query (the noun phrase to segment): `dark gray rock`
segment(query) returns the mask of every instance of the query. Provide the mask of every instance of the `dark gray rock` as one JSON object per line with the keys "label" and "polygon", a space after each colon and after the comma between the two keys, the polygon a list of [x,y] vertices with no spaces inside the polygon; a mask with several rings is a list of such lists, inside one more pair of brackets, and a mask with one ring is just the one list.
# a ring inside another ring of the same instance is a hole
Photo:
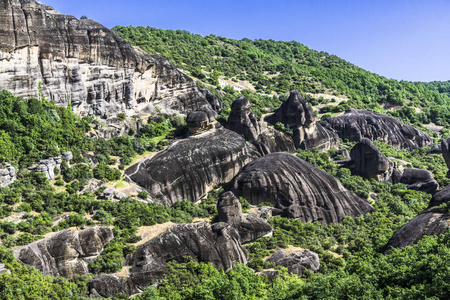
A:
{"label": "dark gray rock", "polygon": [[360,142],[353,147],[350,152],[350,156],[352,160],[355,164],[354,173],[359,175],[365,178],[374,178],[379,181],[383,182],[390,181],[394,168],[394,163],[387,159],[375,145],[372,141],[364,137]]}
{"label": "dark gray rock", "polygon": [[347,160],[350,159],[350,156],[347,149],[339,149],[335,152],[337,153],[335,154],[342,155],[343,159],[343,160]]}
{"label": "dark gray rock", "polygon": [[408,189],[416,190],[421,191],[428,193],[434,193],[439,186],[437,181],[433,177],[432,173],[427,170],[423,169],[411,168],[405,168],[403,171],[401,176],[399,180],[393,179],[393,183],[402,183],[406,185]]}
{"label": "dark gray rock", "polygon": [[302,276],[305,270],[310,270],[314,272],[318,271],[320,267],[320,263],[318,254],[314,252],[305,250],[305,251],[286,254],[285,251],[277,250],[266,262],[274,262],[276,265],[286,267],[289,272],[297,275]]}
{"label": "dark gray rock", "polygon": [[418,148],[430,145],[433,143],[432,139],[425,133],[390,116],[368,111],[352,109],[348,109],[343,115],[331,118],[321,122],[322,126],[336,131],[340,138],[358,142],[365,138],[367,138],[373,141],[378,140],[393,146],[399,149],[403,149],[412,151]]}
{"label": "dark gray rock", "polygon": [[152,200],[159,200],[168,205],[172,205],[176,202],[184,200],[197,201],[206,195],[209,190],[220,185],[231,181],[244,165],[259,157],[259,153],[238,134],[221,127],[204,133],[184,139],[174,141],[169,147],[150,158],[136,164],[127,169],[125,173],[129,178],[149,191]]}
{"label": "dark gray rock", "polygon": [[112,297],[119,292],[131,295],[140,292],[157,280],[161,278],[168,273],[166,263],[173,260],[179,261],[183,261],[186,256],[191,257],[194,261],[211,263],[215,267],[220,269],[229,270],[237,263],[247,263],[247,255],[239,241],[239,235],[236,229],[230,225],[222,222],[211,225],[205,221],[192,224],[182,224],[174,226],[157,237],[138,247],[134,254],[127,260],[131,266],[129,279],[121,279],[113,275],[101,275],[94,277],[90,284],[91,293],[94,295],[98,294],[103,297]]}
{"label": "dark gray rock", "polygon": [[429,212],[425,212],[427,211],[421,213],[401,228],[394,234],[385,247],[385,252],[392,248],[402,248],[416,243],[420,240],[425,236],[436,236],[442,233],[446,232],[449,227],[450,218],[447,213]]}
{"label": "dark gray rock", "polygon": [[450,201],[450,185],[447,185],[446,187],[439,191],[435,193],[430,201],[429,206],[430,207],[438,206],[444,203],[446,203]]}
{"label": "dark gray rock", "polygon": [[277,277],[282,276],[279,271],[275,270],[266,270],[261,273],[262,274],[264,274],[270,282],[273,282]]}
{"label": "dark gray rock", "polygon": [[200,90],[204,97],[208,102],[213,110],[219,113],[221,112],[223,105],[221,101],[210,91],[206,89],[201,89],[203,90]]}
{"label": "dark gray rock", "polygon": [[88,273],[88,263],[93,260],[100,254],[106,244],[114,237],[111,229],[107,227],[93,227],[85,230],[73,232],[69,230],[62,231],[48,238],[33,243],[29,245],[17,248],[13,251],[15,256],[23,265],[34,267],[45,275],[61,276],[70,279],[76,274],[81,275]]}
{"label": "dark gray rock", "polygon": [[123,111],[130,115],[143,112],[147,109],[155,109],[155,100],[159,109],[169,113],[177,112],[185,114],[203,106],[210,106],[209,102],[218,107],[217,98],[204,94],[196,86],[195,82],[172,65],[164,58],[158,55],[150,55],[139,49],[128,44],[113,31],[92,20],[79,20],[72,16],[60,14],[50,7],[31,0],[0,0],[0,86],[18,96],[29,97],[39,97],[38,83],[42,82],[41,90],[48,100],[53,100],[58,106],[66,106],[70,102],[74,110],[82,115],[92,114],[103,116],[111,116]]}
{"label": "dark gray rock", "polygon": [[216,121],[217,113],[213,110],[209,108],[205,107],[189,114],[186,119],[187,127],[188,125],[189,134],[194,135],[198,134],[214,129]]}
{"label": "dark gray rock", "polygon": [[304,222],[312,222],[317,220],[325,224],[341,221],[345,216],[355,216],[367,213],[373,210],[372,206],[362,199],[345,189],[336,178],[293,155],[286,153],[273,153],[256,160],[246,165],[234,180],[232,190],[235,195],[244,197],[251,204],[256,205],[266,202],[270,202],[277,208],[283,210],[285,215],[302,220]]}
{"label": "dark gray rock", "polygon": [[439,154],[437,155],[442,154],[442,146],[440,143],[439,145],[435,145],[428,151],[427,155],[437,154]]}
{"label": "dark gray rock", "polygon": [[16,172],[15,168],[8,163],[0,163],[0,187],[4,187],[8,186],[13,183],[16,179]]}
{"label": "dark gray rock", "polygon": [[242,208],[239,199],[231,192],[225,192],[220,197],[217,204],[218,216],[219,222],[224,222],[230,224],[238,230],[240,238],[241,244],[252,242],[272,232],[272,227],[265,219],[253,214],[248,214],[246,217],[242,212]]}
{"label": "dark gray rock", "polygon": [[283,123],[287,127],[293,130],[293,138],[295,146],[302,149],[309,149],[316,148],[319,150],[328,150],[332,148],[336,148],[339,144],[339,138],[335,132],[322,127],[317,121],[318,119],[311,107],[303,98],[298,91],[293,90],[290,94],[288,100],[282,104],[280,108],[275,111],[275,113],[265,118],[266,121],[273,125],[279,122]]}
{"label": "dark gray rock", "polygon": [[444,157],[446,164],[449,169],[446,176],[450,178],[450,138],[446,138],[448,139],[444,139],[441,143],[441,148],[443,158]]}

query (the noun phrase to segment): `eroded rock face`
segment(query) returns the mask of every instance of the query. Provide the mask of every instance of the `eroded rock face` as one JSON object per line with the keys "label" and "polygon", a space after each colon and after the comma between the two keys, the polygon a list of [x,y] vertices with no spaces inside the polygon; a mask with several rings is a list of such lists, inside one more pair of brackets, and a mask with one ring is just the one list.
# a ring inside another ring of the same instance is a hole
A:
{"label": "eroded rock face", "polygon": [[231,225],[237,229],[239,234],[241,243],[246,244],[244,243],[252,242],[272,232],[272,227],[265,219],[253,214],[248,214],[246,217],[242,212],[242,207],[237,197],[231,192],[225,192],[220,197],[217,204],[218,216],[219,221],[227,223]]}
{"label": "eroded rock face", "polygon": [[16,172],[15,168],[10,165],[12,164],[6,163],[0,163],[0,187],[4,187],[8,186],[13,183],[16,179]]}
{"label": "eroded rock face", "polygon": [[70,279],[76,274],[81,275],[88,273],[88,263],[96,258],[101,252],[106,244],[113,239],[113,233],[111,229],[107,227],[94,227],[81,231],[76,231],[64,230],[50,237],[22,247],[16,248],[14,252],[15,257],[24,265],[34,267],[45,275],[61,276]]}
{"label": "eroded rock face", "polygon": [[377,140],[393,146],[399,149],[403,149],[412,151],[418,148],[430,145],[433,143],[432,139],[425,133],[390,116],[368,111],[352,109],[348,109],[343,115],[327,119],[320,123],[325,127],[335,130],[340,138],[358,142],[365,138],[367,138],[373,141]]}
{"label": "eroded rock face", "polygon": [[281,266],[288,268],[288,271],[301,277],[306,269],[310,270],[314,272],[318,271],[320,267],[320,263],[318,254],[314,252],[305,250],[305,251],[286,254],[284,250],[278,250],[266,261],[270,262],[274,262],[276,265]]}
{"label": "eroded rock face", "polygon": [[158,55],[150,55],[137,48],[133,48],[115,33],[96,22],[88,19],[79,20],[72,16],[60,14],[50,7],[31,0],[0,0],[0,86],[18,96],[29,97],[39,97],[38,83],[42,82],[41,90],[48,100],[53,100],[58,106],[66,106],[70,102],[75,111],[82,115],[111,116],[123,111],[132,114],[138,113],[150,107],[154,110],[156,105],[167,113],[186,113],[211,103],[218,107],[217,98],[202,93],[196,86],[193,80],[181,73],[164,58]]}
{"label": "eroded rock face", "polygon": [[38,165],[35,169],[36,172],[42,172],[44,173],[48,180],[53,180],[55,176],[54,170],[57,166],[57,162],[52,158],[48,158],[50,159],[41,160]]}
{"label": "eroded rock face", "polygon": [[184,200],[197,201],[207,194],[209,190],[221,184],[231,181],[244,165],[259,157],[259,153],[238,134],[222,127],[221,127],[184,139],[175,141],[165,150],[148,159],[131,166],[125,172],[132,180],[149,191],[152,201],[157,199],[168,205],[172,205],[176,202]]}
{"label": "eroded rock face", "polygon": [[446,176],[450,178],[450,138],[446,138],[448,139],[444,139],[441,143],[441,148],[443,158],[444,157],[446,164],[449,169]]}
{"label": "eroded rock face", "polygon": [[317,117],[311,107],[303,98],[298,91],[293,90],[290,94],[288,100],[282,104],[280,108],[275,111],[275,113],[265,118],[266,121],[273,125],[279,122],[283,123],[286,126],[293,130],[293,138],[295,146],[302,149],[310,149],[315,148],[326,151],[332,148],[336,148],[339,144],[339,138],[334,131],[324,128],[321,124],[317,123]]}
{"label": "eroded rock face", "polygon": [[186,119],[186,121],[188,128],[189,134],[195,135],[214,129],[216,121],[217,113],[209,108],[205,107],[189,114]]}
{"label": "eroded rock face", "polygon": [[285,216],[299,219],[305,222],[312,222],[317,220],[325,224],[339,221],[346,216],[355,216],[367,213],[373,210],[372,206],[347,190],[332,176],[295,156],[287,153],[273,153],[256,160],[246,165],[233,181],[233,191],[234,195],[243,197],[251,204],[256,205],[266,202],[271,202],[277,209],[282,209]]}
{"label": "eroded rock face", "polygon": [[402,172],[401,178],[397,180],[393,176],[393,183],[402,183],[406,185],[408,189],[416,190],[421,191],[428,193],[434,193],[439,186],[437,181],[433,177],[432,173],[427,170],[423,169],[411,168],[405,168]]}
{"label": "eroded rock face", "polygon": [[378,148],[374,145],[372,141],[364,137],[360,142],[353,147],[350,152],[350,156],[352,160],[355,164],[354,173],[366,178],[374,178],[379,181],[385,182],[390,180],[394,169],[394,163],[385,157]]}
{"label": "eroded rock face", "polygon": [[236,263],[247,263],[247,255],[239,241],[239,235],[236,229],[230,225],[222,222],[211,225],[206,222],[201,222],[192,224],[181,224],[172,227],[162,234],[137,248],[135,252],[129,260],[131,266],[129,279],[121,279],[113,275],[101,275],[97,276],[90,282],[91,294],[97,294],[103,297],[112,297],[119,292],[126,293],[131,295],[142,291],[156,280],[168,273],[166,263],[172,260],[182,261],[185,256],[191,257],[194,261],[211,263],[216,268],[227,270],[231,269]]}

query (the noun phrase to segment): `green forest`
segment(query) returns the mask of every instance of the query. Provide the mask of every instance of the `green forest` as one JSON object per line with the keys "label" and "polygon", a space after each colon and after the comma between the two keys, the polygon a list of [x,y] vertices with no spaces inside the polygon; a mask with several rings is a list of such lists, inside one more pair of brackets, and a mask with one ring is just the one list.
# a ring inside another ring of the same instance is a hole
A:
{"label": "green forest", "polygon": [[[79,117],[68,107],[57,107],[43,97],[26,99],[0,91],[0,162],[8,162],[18,169],[17,180],[8,187],[0,188],[0,261],[11,273],[0,274],[0,299],[89,299],[89,282],[96,274],[120,272],[127,255],[136,249],[135,243],[142,239],[137,234],[139,227],[165,223],[191,223],[196,218],[207,218],[214,221],[217,216],[216,202],[221,192],[231,188],[226,186],[210,192],[205,200],[197,204],[185,200],[170,207],[139,201],[147,196],[144,192],[114,202],[101,198],[105,186],[93,193],[82,192],[90,179],[95,178],[115,187],[128,183],[122,171],[144,155],[162,150],[175,138],[187,133],[185,118],[175,115],[162,116],[157,120],[142,120],[141,132],[130,131],[128,135],[106,140],[85,137],[99,122],[93,117]],[[307,223],[277,216],[268,220],[275,233],[245,246],[250,258],[248,266],[239,264],[227,272],[215,269],[211,264],[197,263],[187,258],[182,262],[169,262],[170,274],[132,299],[153,300],[209,299],[448,299],[450,292],[450,231],[437,237],[427,236],[414,245],[384,253],[384,247],[395,232],[427,207],[431,198],[430,194],[407,189],[403,184],[382,183],[352,175],[350,170],[337,164],[336,148],[325,152],[297,150],[296,155],[336,177],[344,187],[373,204],[373,212],[326,226],[319,222]],[[150,53],[160,54],[198,80],[198,85],[210,88],[225,104],[218,121],[227,121],[232,101],[241,94],[248,98],[256,115],[261,116],[279,107],[292,89],[300,90],[311,105],[323,104],[320,113],[330,116],[350,108],[357,108],[386,113],[418,127],[431,122],[444,127],[441,131],[432,135],[437,143],[450,134],[450,82],[419,83],[392,80],[366,71],[328,53],[314,51],[297,42],[280,42],[269,40],[235,40],[211,35],[204,37],[184,31],[161,30],[149,27],[124,27],[116,26],[115,30],[126,40]],[[96,225],[113,226],[114,237],[95,261],[89,264],[89,274],[68,280],[60,277],[44,276],[33,268],[21,265],[13,256],[13,248],[42,239],[46,234],[69,228]],[[427,154],[432,146],[410,152],[396,149],[382,142],[375,142],[383,155],[407,162],[409,167],[429,169],[442,188],[450,184],[443,155]],[[306,272],[302,278],[288,273],[286,269],[264,261],[265,257],[287,246],[301,247],[319,253],[320,267],[318,273]],[[71,167],[63,163],[54,180],[50,181],[41,173],[31,171],[26,168],[42,159],[56,156],[69,149],[74,154]],[[256,90],[235,91],[232,87],[220,87],[219,80],[248,81]],[[334,106],[323,97],[316,98],[306,93],[332,95],[349,99]],[[273,281],[258,273],[267,269],[276,269],[282,274]],[[16,223],[5,220],[16,213],[24,213],[23,221]],[[54,226],[54,219],[65,214],[69,216]],[[85,156],[90,151],[98,162],[94,164]],[[450,213],[450,206],[440,205],[440,212]],[[113,299],[129,299],[128,295],[118,294]],[[377,195],[377,201],[369,200],[372,193]],[[124,114],[117,116],[123,120],[127,118]]]}

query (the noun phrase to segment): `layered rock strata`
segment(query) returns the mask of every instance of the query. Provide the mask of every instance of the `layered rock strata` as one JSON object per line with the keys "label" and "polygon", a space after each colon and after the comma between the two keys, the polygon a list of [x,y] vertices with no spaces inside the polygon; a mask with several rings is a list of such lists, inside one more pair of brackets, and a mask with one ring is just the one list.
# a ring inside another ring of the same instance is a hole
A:
{"label": "layered rock strata", "polygon": [[336,178],[293,155],[286,153],[273,153],[256,160],[246,165],[234,180],[232,190],[235,195],[244,197],[251,204],[256,205],[266,202],[270,202],[277,208],[283,210],[283,216],[297,218],[305,222],[319,221],[325,224],[341,221],[345,216],[355,216],[367,213],[373,210],[372,206],[362,199],[345,189]]}
{"label": "layered rock strata", "polygon": [[275,125],[280,122],[293,131],[292,137],[297,148],[306,149],[310,149],[315,148],[326,151],[332,148],[336,148],[339,144],[339,138],[335,132],[324,127],[317,122],[318,119],[312,108],[303,98],[298,91],[293,90],[290,94],[288,100],[283,103],[280,108],[275,111],[275,113],[265,118],[266,121],[273,125]]}
{"label": "layered rock strata", "polygon": [[377,140],[393,146],[399,149],[403,149],[411,151],[421,147],[431,145],[433,142],[430,136],[420,130],[406,124],[390,116],[368,111],[352,109],[348,109],[343,115],[331,118],[321,122],[322,126],[336,131],[340,138],[352,141],[360,142],[363,138],[367,138],[373,141]]}
{"label": "layered rock strata", "polygon": [[0,163],[0,187],[4,187],[8,186],[13,183],[16,179],[16,172],[15,168],[8,163]]}

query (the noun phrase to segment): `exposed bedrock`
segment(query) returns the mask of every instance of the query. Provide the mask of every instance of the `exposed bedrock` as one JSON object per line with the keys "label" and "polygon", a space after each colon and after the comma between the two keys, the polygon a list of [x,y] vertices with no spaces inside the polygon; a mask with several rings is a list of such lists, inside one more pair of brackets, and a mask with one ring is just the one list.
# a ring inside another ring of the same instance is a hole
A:
{"label": "exposed bedrock", "polygon": [[332,148],[336,148],[339,144],[339,138],[335,132],[324,127],[316,121],[318,119],[310,105],[305,101],[298,91],[292,90],[289,97],[275,112],[275,113],[265,118],[266,121],[273,125],[279,122],[293,130],[293,138],[295,146],[302,149],[310,149],[315,148],[326,151]]}
{"label": "exposed bedrock", "polygon": [[90,289],[93,296],[112,297],[117,293],[125,293],[130,295],[141,292],[147,287],[168,273],[166,263],[172,260],[181,261],[187,256],[191,257],[194,261],[211,263],[215,267],[220,269],[229,270],[237,263],[247,263],[247,254],[241,245],[238,231],[232,226],[226,223],[221,222],[211,225],[205,221],[192,224],[181,224],[172,227],[157,237],[138,247],[134,254],[127,260],[131,267],[128,279],[120,278],[112,274],[95,276],[90,285]]}
{"label": "exposed bedrock", "polygon": [[406,185],[408,189],[420,191],[428,193],[434,193],[438,189],[439,185],[436,179],[435,179],[430,171],[424,169],[410,168],[406,168],[402,171],[398,171],[401,175],[400,177],[394,176],[392,181],[395,185],[395,183],[402,183]]}
{"label": "exposed bedrock", "polygon": [[355,216],[367,213],[373,210],[372,206],[362,199],[345,189],[336,178],[293,155],[286,153],[273,153],[256,160],[246,165],[233,181],[233,191],[236,196],[242,196],[251,204],[256,205],[266,202],[271,202],[277,209],[282,209],[285,216],[299,219],[305,222],[312,222],[317,220],[325,224],[341,221],[345,216]]}
{"label": "exposed bedrock", "polygon": [[251,141],[262,155],[264,155],[275,152],[295,152],[295,147],[291,137],[278,131],[271,127],[268,127],[266,121],[258,121],[251,109],[249,100],[246,97],[242,96],[236,99],[232,104],[229,118],[225,127],[245,137],[249,141]]}
{"label": "exposed bedrock", "polygon": [[248,214],[244,216],[241,205],[238,198],[231,192],[225,192],[220,197],[217,204],[218,216],[219,221],[227,223],[231,225],[237,229],[240,237],[240,242],[244,244],[250,242],[252,242],[272,232],[272,227],[266,220],[254,214]]}
{"label": "exposed bedrock", "polygon": [[332,129],[336,131],[340,138],[358,142],[365,138],[367,138],[373,141],[377,140],[393,146],[399,149],[403,149],[412,151],[418,148],[430,145],[433,143],[432,139],[425,133],[420,130],[406,124],[390,116],[368,111],[352,109],[348,109],[343,115],[331,118],[321,122],[324,127]]}
{"label": "exposed bedrock", "polygon": [[352,160],[355,164],[354,173],[366,178],[374,178],[379,181],[385,182],[390,180],[394,169],[394,163],[385,157],[378,148],[374,145],[372,141],[364,137],[360,142],[353,147],[350,152],[350,156]]}
{"label": "exposed bedrock", "polygon": [[11,164],[7,163],[0,163],[0,187],[4,187],[8,186],[13,183],[16,179],[16,170]]}
{"label": "exposed bedrock", "polygon": [[301,252],[295,252],[287,254],[282,250],[277,250],[271,257],[267,259],[267,262],[274,262],[276,265],[286,267],[289,272],[297,275],[302,276],[305,270],[309,270],[313,272],[318,271],[320,267],[320,263],[318,254],[314,252],[306,250]]}
{"label": "exposed bedrock", "polygon": [[220,185],[231,181],[244,165],[260,156],[254,147],[238,134],[222,127],[216,121],[214,129],[183,139],[174,141],[167,149],[146,160],[140,162],[128,168],[125,172],[132,180],[146,189],[147,189],[154,201],[158,199],[166,205],[172,205],[176,202],[184,200],[197,201],[206,195],[208,191]]}
{"label": "exposed bedrock", "polygon": [[446,138],[448,139],[444,139],[441,143],[441,148],[443,158],[444,157],[446,164],[449,169],[446,176],[450,178],[450,138]]}
{"label": "exposed bedrock", "polygon": [[25,246],[14,249],[14,256],[24,265],[34,267],[45,275],[61,276],[70,279],[76,274],[81,275],[88,273],[88,263],[96,258],[101,252],[106,244],[114,237],[111,229],[107,227],[92,227],[84,230],[72,232],[71,230],[66,230],[59,232],[52,236]]}
{"label": "exposed bedrock", "polygon": [[155,110],[156,106],[165,112],[187,113],[200,107],[212,105],[219,110],[221,105],[214,96],[197,88],[194,81],[179,71],[164,58],[158,55],[150,55],[128,44],[113,31],[92,20],[86,19],[79,20],[72,16],[60,14],[50,7],[31,0],[0,0],[0,86],[18,96],[29,97],[39,97],[38,86],[42,82],[41,90],[48,100],[53,100],[58,106],[66,106],[70,102],[74,110],[82,115],[110,116],[122,112],[133,114],[149,109]]}

